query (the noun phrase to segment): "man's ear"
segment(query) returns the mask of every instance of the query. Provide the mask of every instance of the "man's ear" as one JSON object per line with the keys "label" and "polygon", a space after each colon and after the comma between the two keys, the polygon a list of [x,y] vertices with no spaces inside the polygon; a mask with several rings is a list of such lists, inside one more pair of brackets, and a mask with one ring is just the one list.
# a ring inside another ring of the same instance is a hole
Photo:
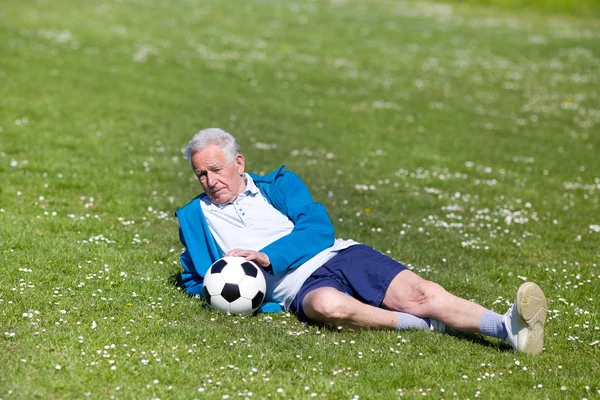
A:
{"label": "man's ear", "polygon": [[242,176],[245,170],[245,161],[244,157],[240,154],[237,154],[235,158],[235,161],[238,172]]}

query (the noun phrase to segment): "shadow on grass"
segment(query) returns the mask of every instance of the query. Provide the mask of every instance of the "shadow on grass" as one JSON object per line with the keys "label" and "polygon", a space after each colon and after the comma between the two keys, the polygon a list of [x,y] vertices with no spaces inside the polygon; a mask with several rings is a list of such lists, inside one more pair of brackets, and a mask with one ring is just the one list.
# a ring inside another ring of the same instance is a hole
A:
{"label": "shadow on grass", "polygon": [[[508,343],[497,339],[489,338],[479,334],[473,334],[454,331],[439,334],[448,335],[458,339],[466,341],[481,346],[495,349],[500,352],[515,351]],[[334,333],[337,332],[342,333],[348,331],[344,329],[339,329],[334,326],[325,324],[320,322],[316,322],[308,321],[310,322],[303,322],[308,326],[316,327],[320,329],[324,329]]]}
{"label": "shadow on grass", "polygon": [[182,272],[172,273],[168,280],[168,283],[177,287],[178,288],[183,289],[182,282]]}
{"label": "shadow on grass", "polygon": [[471,334],[459,332],[452,332],[447,334],[449,335],[478,345],[486,347],[494,348],[501,352],[514,351],[514,350],[508,343],[494,339],[491,339],[481,335],[475,334]]}

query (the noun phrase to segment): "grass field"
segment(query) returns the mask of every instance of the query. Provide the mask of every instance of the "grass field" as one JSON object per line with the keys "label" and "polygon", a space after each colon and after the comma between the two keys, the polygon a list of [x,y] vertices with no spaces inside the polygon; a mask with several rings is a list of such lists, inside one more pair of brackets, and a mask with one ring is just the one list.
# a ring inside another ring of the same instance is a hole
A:
{"label": "grass field", "polygon": [[600,17],[600,5],[597,0],[447,0],[451,3],[473,5],[486,5],[491,6],[489,12],[494,12],[494,7],[506,9],[534,11],[538,13],[545,13],[548,15],[558,14],[578,16],[596,17]]}
{"label": "grass field", "polygon": [[[418,398],[600,398],[600,20],[450,3],[339,0],[328,2],[105,0],[98,2],[7,0],[0,5],[0,399],[63,398],[159,399],[296,398],[362,399]],[[215,313],[173,287],[181,251],[173,212],[201,191],[180,151],[197,130],[215,125],[237,135],[250,172],[268,172],[284,163],[304,179],[316,200],[326,204],[338,237],[355,239],[387,253],[456,294],[504,314],[522,281],[535,281],[544,289],[550,306],[543,354],[534,357],[518,354],[498,341],[412,331],[337,332],[305,326],[286,313],[240,318]]]}

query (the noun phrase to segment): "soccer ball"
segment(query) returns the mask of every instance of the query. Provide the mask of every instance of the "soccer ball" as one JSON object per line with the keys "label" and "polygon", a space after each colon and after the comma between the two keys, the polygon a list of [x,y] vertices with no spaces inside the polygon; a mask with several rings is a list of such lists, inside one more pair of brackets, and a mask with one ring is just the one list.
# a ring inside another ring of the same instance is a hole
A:
{"label": "soccer ball", "polygon": [[241,257],[236,257],[226,256],[213,263],[207,272],[204,278],[203,292],[204,298],[207,304],[212,307],[223,312],[241,315],[245,315],[252,314],[262,303],[265,297],[266,291],[266,281],[262,271],[256,264]]}

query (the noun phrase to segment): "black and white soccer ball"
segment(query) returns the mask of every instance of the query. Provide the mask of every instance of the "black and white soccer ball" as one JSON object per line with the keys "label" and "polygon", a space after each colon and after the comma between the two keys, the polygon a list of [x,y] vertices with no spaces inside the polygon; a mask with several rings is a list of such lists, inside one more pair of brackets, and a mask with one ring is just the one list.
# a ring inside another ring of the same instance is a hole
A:
{"label": "black and white soccer ball", "polygon": [[213,263],[205,275],[203,284],[203,293],[206,303],[211,307],[226,313],[241,315],[249,315],[258,309],[264,300],[266,292],[266,281],[263,272],[256,264],[241,257],[226,256]]}

